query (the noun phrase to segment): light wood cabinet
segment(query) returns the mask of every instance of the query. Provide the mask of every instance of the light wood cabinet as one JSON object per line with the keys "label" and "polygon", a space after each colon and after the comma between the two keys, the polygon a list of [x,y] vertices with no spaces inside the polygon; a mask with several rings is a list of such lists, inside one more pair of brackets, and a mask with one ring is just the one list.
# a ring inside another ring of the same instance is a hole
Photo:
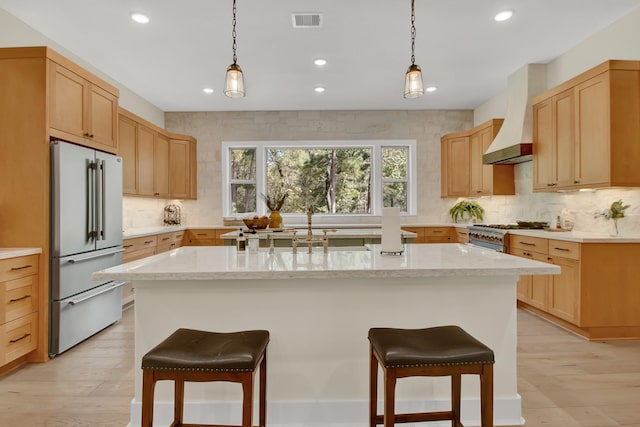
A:
{"label": "light wood cabinet", "polygon": [[424,227],[424,238],[426,243],[451,243],[457,240],[454,236],[454,227]]}
{"label": "light wood cabinet", "polygon": [[424,231],[425,229],[424,227],[420,227],[402,226],[401,229],[405,231],[415,233],[416,237],[413,239],[413,243],[426,243]]}
{"label": "light wood cabinet", "polygon": [[53,135],[94,148],[113,153],[118,152],[117,124],[117,114],[118,92],[111,89],[106,89],[71,70],[53,61],[50,61],[50,90],[49,105],[50,125]]}
{"label": "light wood cabinet", "polygon": [[164,252],[181,247],[185,233],[184,231],[164,233],[157,236],[158,240],[158,244],[157,248],[156,253],[160,253]]}
{"label": "light wood cabinet", "polygon": [[469,241],[469,229],[466,227],[455,227],[455,233],[456,239],[454,240],[458,243],[468,243]]}
{"label": "light wood cabinet", "polygon": [[640,338],[640,312],[637,308],[640,303],[640,290],[637,285],[637,277],[640,272],[637,260],[640,255],[640,243],[581,243],[569,241],[515,235],[511,234],[509,238],[510,244],[510,254],[557,265],[562,269],[560,275],[538,276],[521,276],[518,285],[518,304],[548,319],[589,339],[603,339]]}
{"label": "light wood cabinet", "polygon": [[118,128],[121,141],[120,155],[124,161],[123,191],[125,195],[153,197],[159,198],[195,199],[197,195],[197,147],[195,139],[189,136],[169,133],[162,129],[123,109],[119,109],[119,124]]}
{"label": "light wood cabinet", "polygon": [[[17,363],[24,358],[31,362],[42,362],[48,360],[49,255],[50,219],[50,138],[56,138],[108,152],[118,152],[116,128],[117,117],[114,108],[119,94],[118,89],[47,47],[26,47],[22,48],[0,48],[0,180],[3,184],[2,199],[11,203],[2,203],[2,219],[4,226],[0,235],[0,247],[29,247],[42,248],[37,283],[38,298],[36,302],[38,309],[29,319],[22,317],[28,326],[18,326],[16,330],[25,327],[29,329],[31,344],[36,349],[10,363]],[[93,138],[84,136],[85,132],[93,134]]]}
{"label": "light wood cabinet", "polygon": [[0,373],[6,365],[10,367],[19,359],[36,350],[38,339],[38,301],[39,291],[38,286],[39,255],[30,255],[0,260]]}
{"label": "light wood cabinet", "polygon": [[459,197],[493,195],[515,195],[514,165],[483,165],[483,156],[502,125],[503,119],[492,119],[468,131],[445,135],[441,140],[441,197]]}
{"label": "light wood cabinet", "polygon": [[640,185],[640,169],[634,166],[640,162],[640,67],[640,61],[608,61],[538,96],[533,99],[533,191],[553,191],[571,189],[626,186],[635,187]]}

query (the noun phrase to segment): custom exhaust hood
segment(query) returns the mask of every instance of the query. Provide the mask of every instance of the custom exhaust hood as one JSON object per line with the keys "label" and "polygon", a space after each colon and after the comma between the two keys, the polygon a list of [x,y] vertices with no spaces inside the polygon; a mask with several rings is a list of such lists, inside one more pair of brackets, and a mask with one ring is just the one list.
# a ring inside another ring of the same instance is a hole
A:
{"label": "custom exhaust hood", "polygon": [[483,156],[483,164],[516,164],[532,160],[532,117],[531,98],[546,90],[546,64],[528,64],[508,76],[507,101],[507,111],[501,128],[493,141]]}

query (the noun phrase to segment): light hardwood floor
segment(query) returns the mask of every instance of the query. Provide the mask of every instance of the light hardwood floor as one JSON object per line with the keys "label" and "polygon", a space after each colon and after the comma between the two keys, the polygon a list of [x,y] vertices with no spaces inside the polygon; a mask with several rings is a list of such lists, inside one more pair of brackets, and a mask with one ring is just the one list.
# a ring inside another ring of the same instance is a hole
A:
{"label": "light hardwood floor", "polygon": [[[640,341],[600,343],[587,341],[520,310],[518,314],[519,328],[518,350],[519,390],[523,399],[523,412],[527,427],[541,426],[548,427],[606,427],[615,426],[640,427]],[[45,364],[31,364],[0,379],[0,427],[125,427],[129,419],[129,406],[133,393],[133,376],[135,368],[133,358],[133,323],[134,313],[132,309],[124,312],[122,321],[61,356]]]}

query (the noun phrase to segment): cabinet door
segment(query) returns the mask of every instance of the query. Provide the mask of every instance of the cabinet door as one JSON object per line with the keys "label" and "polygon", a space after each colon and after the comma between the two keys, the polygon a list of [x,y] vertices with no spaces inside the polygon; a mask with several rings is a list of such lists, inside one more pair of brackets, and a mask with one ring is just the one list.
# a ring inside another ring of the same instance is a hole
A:
{"label": "cabinet door", "polygon": [[[550,277],[546,275],[532,275],[531,277],[528,302],[531,305],[547,312],[549,304],[549,281]],[[548,262],[548,257],[546,254],[531,252],[531,256],[528,258],[542,262]]]}
{"label": "cabinet door", "polygon": [[119,154],[123,160],[123,193],[126,195],[134,195],[138,194],[137,187],[137,169],[138,163],[137,159],[136,136],[136,123],[128,118],[121,115],[119,118],[118,130],[119,128]]}
{"label": "cabinet door", "polygon": [[88,83],[82,77],[55,63],[50,62],[50,76],[49,109],[50,127],[80,137],[85,137],[87,133],[88,124],[85,117],[86,103],[88,99]]}
{"label": "cabinet door", "polygon": [[155,139],[155,131],[141,125],[137,125],[137,158],[138,180],[138,194],[141,195],[154,196],[154,161]]}
{"label": "cabinet door", "polygon": [[189,195],[190,171],[190,146],[189,141],[173,139],[169,141],[169,184],[170,194],[172,198],[186,199]]}
{"label": "cabinet door", "polygon": [[105,90],[93,84],[89,84],[88,121],[88,131],[90,140],[102,146],[101,148],[111,152],[117,152],[116,122],[117,110],[117,97]]}
{"label": "cabinet door", "polygon": [[547,190],[557,184],[556,179],[556,161],[555,144],[553,126],[553,114],[552,99],[550,98],[533,106],[533,188],[537,190]]}
{"label": "cabinet door", "polygon": [[595,77],[575,87],[575,100],[577,121],[575,126],[577,142],[575,152],[575,178],[576,184],[584,185],[608,183],[610,174],[609,166],[610,146],[610,119],[609,74],[607,73]]}
{"label": "cabinet door", "polygon": [[157,133],[155,134],[154,155],[154,196],[169,198],[169,139],[161,134]]}
{"label": "cabinet door", "polygon": [[483,131],[479,131],[469,136],[470,154],[469,160],[470,164],[470,196],[488,194],[490,193],[490,188],[488,193],[484,193],[483,179],[484,169],[482,161],[483,152],[482,135]]}
{"label": "cabinet door", "polygon": [[469,137],[459,137],[448,140],[448,152],[447,156],[448,164],[448,175],[447,179],[448,183],[448,195],[452,197],[468,196],[470,189],[470,162]]}
{"label": "cabinet door", "polygon": [[528,303],[530,302],[531,284],[533,275],[521,275],[517,283],[517,299],[523,302]]}
{"label": "cabinet door", "polygon": [[551,283],[548,301],[549,305],[548,312],[573,324],[579,325],[580,321],[579,311],[580,303],[580,286],[579,261],[571,259],[559,257],[550,258],[552,263],[561,267],[561,274],[551,276]]}
{"label": "cabinet door", "polygon": [[448,176],[449,172],[448,155],[448,140],[441,140],[441,198],[449,197],[448,188]]}
{"label": "cabinet door", "polygon": [[197,141],[190,141],[190,158],[189,171],[190,175],[189,190],[189,199],[197,199]]}
{"label": "cabinet door", "polygon": [[572,187],[575,183],[575,143],[574,132],[575,126],[574,103],[574,92],[572,88],[553,97],[553,120],[555,152],[556,180],[558,187]]}

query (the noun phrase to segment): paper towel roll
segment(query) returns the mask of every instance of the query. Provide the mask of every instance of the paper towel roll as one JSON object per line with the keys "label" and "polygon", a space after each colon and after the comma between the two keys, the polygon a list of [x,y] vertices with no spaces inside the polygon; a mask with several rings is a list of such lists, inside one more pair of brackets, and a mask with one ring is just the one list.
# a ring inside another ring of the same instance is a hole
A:
{"label": "paper towel roll", "polygon": [[383,253],[389,252],[398,253],[402,251],[401,227],[400,216],[400,207],[384,207],[382,210],[382,227],[381,244]]}

